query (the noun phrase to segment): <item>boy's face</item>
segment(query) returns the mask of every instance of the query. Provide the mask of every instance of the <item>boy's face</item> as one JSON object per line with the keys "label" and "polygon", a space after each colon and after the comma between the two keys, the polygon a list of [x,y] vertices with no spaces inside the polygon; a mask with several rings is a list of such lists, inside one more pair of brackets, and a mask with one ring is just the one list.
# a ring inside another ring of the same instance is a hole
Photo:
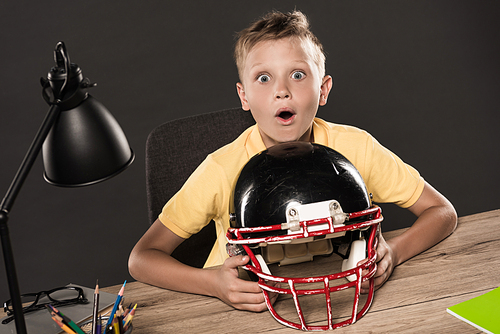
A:
{"label": "boy's face", "polygon": [[314,62],[307,48],[298,39],[286,38],[284,39],[260,42],[253,47],[247,55],[242,74],[242,82],[237,84],[238,93],[244,110],[250,110],[259,127],[260,133],[267,148],[278,143],[294,141],[311,141],[312,122],[320,105],[326,104],[328,95],[332,86],[332,80],[330,76],[321,77],[318,66]]}

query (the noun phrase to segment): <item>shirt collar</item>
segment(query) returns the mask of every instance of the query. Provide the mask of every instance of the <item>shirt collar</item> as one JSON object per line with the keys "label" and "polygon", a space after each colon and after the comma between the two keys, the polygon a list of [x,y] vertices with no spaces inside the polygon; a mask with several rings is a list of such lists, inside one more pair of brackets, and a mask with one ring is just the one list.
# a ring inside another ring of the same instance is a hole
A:
{"label": "shirt collar", "polygon": [[247,151],[248,155],[249,158],[266,149],[266,148],[265,144],[264,144],[257,125],[254,125],[247,139],[246,146]]}
{"label": "shirt collar", "polygon": [[328,131],[326,131],[326,127],[323,125],[321,125],[325,122],[321,119],[317,118],[315,118],[313,122],[313,127],[314,143],[320,144],[326,146],[328,146]]}
{"label": "shirt collar", "polygon": [[[258,153],[266,149],[261,136],[257,124],[252,129],[247,139],[246,146],[247,152],[249,157],[252,157]],[[322,119],[315,118],[313,122],[313,126],[314,142],[323,145],[328,145],[328,134],[324,126],[321,126]]]}

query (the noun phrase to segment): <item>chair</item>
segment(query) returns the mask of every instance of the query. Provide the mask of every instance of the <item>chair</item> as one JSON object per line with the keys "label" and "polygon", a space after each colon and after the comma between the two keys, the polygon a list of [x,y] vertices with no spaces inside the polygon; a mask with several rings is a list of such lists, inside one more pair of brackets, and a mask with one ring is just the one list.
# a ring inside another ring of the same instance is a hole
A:
{"label": "chair", "polygon": [[[234,108],[192,116],[167,122],[157,127],[149,134],[146,145],[146,182],[148,211],[150,224],[156,220],[164,205],[181,187],[190,175],[208,154],[236,139],[244,130],[255,123],[251,113],[245,112],[240,108]],[[183,263],[197,267],[202,267],[208,256],[216,239],[215,224],[212,220],[205,228],[182,243],[171,255]]]}

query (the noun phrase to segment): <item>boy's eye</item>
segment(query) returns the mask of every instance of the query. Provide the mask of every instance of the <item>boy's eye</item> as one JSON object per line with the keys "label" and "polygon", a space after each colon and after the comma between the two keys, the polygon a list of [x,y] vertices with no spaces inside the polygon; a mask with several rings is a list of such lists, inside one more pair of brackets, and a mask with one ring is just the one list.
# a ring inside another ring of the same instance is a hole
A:
{"label": "boy's eye", "polygon": [[263,74],[258,76],[257,81],[262,82],[260,83],[265,83],[270,81],[270,79],[269,75]]}
{"label": "boy's eye", "polygon": [[305,73],[304,73],[300,71],[297,71],[293,73],[292,76],[293,79],[298,80],[303,79],[305,77]]}

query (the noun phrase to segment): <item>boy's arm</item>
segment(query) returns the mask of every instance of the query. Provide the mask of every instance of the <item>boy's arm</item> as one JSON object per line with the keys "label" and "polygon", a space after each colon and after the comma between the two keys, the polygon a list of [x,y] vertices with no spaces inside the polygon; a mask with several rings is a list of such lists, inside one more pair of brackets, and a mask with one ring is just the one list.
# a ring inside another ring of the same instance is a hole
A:
{"label": "boy's arm", "polygon": [[[415,204],[407,209],[417,216],[415,223],[406,231],[400,235],[387,241],[379,234],[379,243],[377,249],[377,271],[375,275],[375,288],[379,288],[390,276],[394,268],[407,260],[433,246],[445,238],[453,232],[457,224],[457,214],[452,204],[441,194],[429,184],[425,183],[424,189],[421,195]],[[367,292],[368,282],[364,282],[362,292]]]}
{"label": "boy's arm", "polygon": [[262,291],[256,282],[246,281],[238,278],[238,266],[246,264],[249,260],[248,256],[229,257],[222,266],[217,268],[202,269],[186,266],[169,255],[185,240],[175,234],[157,219],[134,247],[129,258],[129,272],[137,280],[160,287],[178,291],[213,296],[238,309],[260,312],[267,309]]}

